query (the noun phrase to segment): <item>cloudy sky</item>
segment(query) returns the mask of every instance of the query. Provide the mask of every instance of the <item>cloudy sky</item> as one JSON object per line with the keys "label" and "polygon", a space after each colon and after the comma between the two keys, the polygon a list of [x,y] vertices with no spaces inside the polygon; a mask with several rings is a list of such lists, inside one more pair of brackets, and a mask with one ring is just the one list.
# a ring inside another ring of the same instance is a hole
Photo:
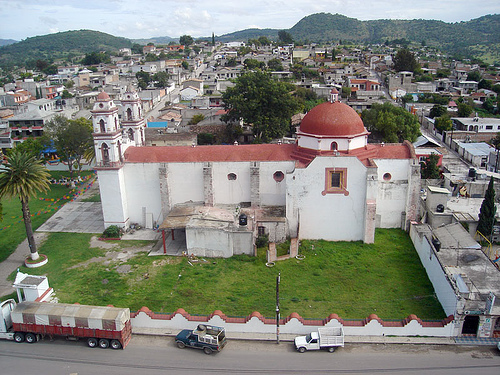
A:
{"label": "cloudy sky", "polygon": [[362,20],[387,19],[435,19],[447,22],[467,21],[484,15],[500,13],[500,0],[319,0],[192,0],[188,1],[178,0],[0,0],[0,39],[12,39],[19,40],[34,36],[70,30],[89,29],[134,39],[162,36],[178,37],[185,34],[197,37],[220,35],[248,28],[263,28],[286,29],[290,28],[304,17],[318,12],[337,13]]}

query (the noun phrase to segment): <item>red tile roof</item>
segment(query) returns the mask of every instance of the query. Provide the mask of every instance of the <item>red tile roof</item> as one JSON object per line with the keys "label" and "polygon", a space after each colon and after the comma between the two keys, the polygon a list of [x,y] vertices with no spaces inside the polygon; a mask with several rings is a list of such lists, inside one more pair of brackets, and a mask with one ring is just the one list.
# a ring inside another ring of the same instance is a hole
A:
{"label": "red tile roof", "polygon": [[129,147],[125,153],[125,160],[130,163],[167,162],[208,162],[241,161],[294,161],[291,155],[296,146],[293,144],[258,144],[256,145],[230,145],[198,146],[194,147],[190,146],[146,147]]}

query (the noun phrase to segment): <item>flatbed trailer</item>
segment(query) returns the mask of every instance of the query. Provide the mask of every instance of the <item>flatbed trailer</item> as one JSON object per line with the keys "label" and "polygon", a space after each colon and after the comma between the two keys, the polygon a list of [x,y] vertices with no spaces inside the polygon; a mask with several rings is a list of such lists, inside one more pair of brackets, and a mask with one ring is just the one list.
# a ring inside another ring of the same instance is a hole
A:
{"label": "flatbed trailer", "polygon": [[0,324],[0,338],[11,339],[17,342],[24,342],[33,343],[44,337],[62,336],[68,338],[85,338],[89,347],[99,347],[104,348],[111,347],[115,349],[125,348],[131,339],[130,309],[122,308],[69,304],[38,302],[23,302],[16,304],[14,300],[8,300],[0,304],[1,319]]}

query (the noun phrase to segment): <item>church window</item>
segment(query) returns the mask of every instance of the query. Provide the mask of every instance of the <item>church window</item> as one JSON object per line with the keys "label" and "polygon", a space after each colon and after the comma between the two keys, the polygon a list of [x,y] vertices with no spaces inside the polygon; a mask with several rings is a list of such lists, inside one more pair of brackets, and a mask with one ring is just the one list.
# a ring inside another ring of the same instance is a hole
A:
{"label": "church window", "polygon": [[322,193],[322,195],[331,194],[340,194],[349,195],[349,192],[347,190],[347,168],[326,168],[325,173],[325,189]]}
{"label": "church window", "polygon": [[132,112],[131,108],[128,108],[126,112],[127,112],[127,119],[128,121],[132,121]]}
{"label": "church window", "polygon": [[133,129],[129,128],[131,129],[128,129],[128,138],[133,141],[134,139],[134,133]]}
{"label": "church window", "polygon": [[227,176],[228,180],[236,180],[237,178],[236,174],[232,173],[229,173]]}
{"label": "church window", "polygon": [[105,123],[103,119],[102,118],[99,122],[100,126],[100,132],[102,133],[106,132]]}
{"label": "church window", "polygon": [[276,171],[273,175],[273,177],[276,182],[280,182],[284,179],[284,175],[282,171]]}
{"label": "church window", "polygon": [[386,173],[383,175],[383,179],[386,181],[390,181],[392,179],[392,175],[390,173]]}
{"label": "church window", "polygon": [[102,158],[104,165],[107,165],[109,162],[109,148],[106,143],[103,143],[101,148]]}
{"label": "church window", "polygon": [[333,152],[334,151],[338,150],[338,146],[337,142],[332,142],[330,146],[330,148]]}

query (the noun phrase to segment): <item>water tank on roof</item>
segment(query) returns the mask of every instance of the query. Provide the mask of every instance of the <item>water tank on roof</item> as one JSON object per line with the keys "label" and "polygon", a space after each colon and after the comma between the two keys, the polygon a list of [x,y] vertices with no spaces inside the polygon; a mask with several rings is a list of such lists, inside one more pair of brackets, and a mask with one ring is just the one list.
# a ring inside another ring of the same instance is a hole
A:
{"label": "water tank on roof", "polygon": [[440,241],[436,238],[432,238],[432,243],[437,253],[438,251],[439,253],[441,245]]}
{"label": "water tank on roof", "polygon": [[436,212],[442,213],[442,211],[443,213],[445,208],[443,204],[438,204],[436,208]]}
{"label": "water tank on roof", "polygon": [[239,225],[242,226],[246,226],[247,224],[247,215],[243,213],[239,217]]}

